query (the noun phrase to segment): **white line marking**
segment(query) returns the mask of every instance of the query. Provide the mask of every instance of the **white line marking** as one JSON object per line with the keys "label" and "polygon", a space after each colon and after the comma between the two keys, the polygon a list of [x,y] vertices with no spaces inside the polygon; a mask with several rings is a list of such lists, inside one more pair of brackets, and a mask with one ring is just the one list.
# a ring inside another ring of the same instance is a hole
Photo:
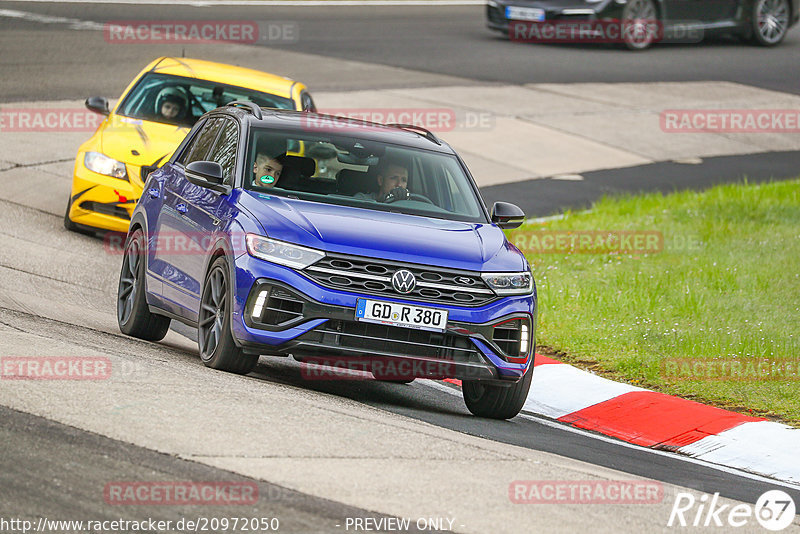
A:
{"label": "white line marking", "polygon": [[[703,466],[715,470],[761,482],[784,487],[794,490],[800,490],[800,485],[775,479],[695,458],[674,453],[632,444],[618,439],[591,432],[530,413],[522,412],[518,417],[531,420],[552,428],[561,430],[631,449],[667,457],[677,460]],[[457,390],[437,381],[425,380],[419,382],[455,396],[462,396]]]}

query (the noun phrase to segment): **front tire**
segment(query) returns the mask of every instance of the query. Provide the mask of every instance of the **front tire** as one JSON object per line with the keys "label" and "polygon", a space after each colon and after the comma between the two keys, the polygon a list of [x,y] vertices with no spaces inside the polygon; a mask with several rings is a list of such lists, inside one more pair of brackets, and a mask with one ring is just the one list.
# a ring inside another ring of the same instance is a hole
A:
{"label": "front tire", "polygon": [[750,31],[753,42],[759,45],[768,47],[777,45],[785,38],[789,25],[790,10],[788,0],[756,0],[753,4],[753,11],[751,15],[751,27]]}
{"label": "front tire", "polygon": [[516,383],[510,386],[504,386],[485,384],[480,381],[462,381],[462,389],[465,403],[470,412],[477,416],[494,419],[510,419],[516,416],[521,410],[527,398],[530,389],[533,371],[532,362],[525,375]]}
{"label": "front tire", "polygon": [[254,369],[259,359],[258,355],[252,355],[244,354],[240,348],[236,346],[231,333],[231,285],[229,281],[228,266],[224,256],[215,260],[210,268],[204,284],[198,318],[198,342],[201,360],[207,367],[239,374],[247,374]]}
{"label": "front tire", "polygon": [[143,231],[138,228],[129,235],[124,249],[123,260],[118,288],[117,305],[117,312],[118,324],[121,332],[130,336],[150,341],[159,341],[165,337],[171,322],[169,318],[151,313],[146,302],[145,279],[145,262],[146,248]]}
{"label": "front tire", "polygon": [[623,10],[621,24],[621,30],[624,45],[629,49],[635,51],[644,50],[648,48],[654,43],[659,32],[657,10],[653,0],[629,0]]}

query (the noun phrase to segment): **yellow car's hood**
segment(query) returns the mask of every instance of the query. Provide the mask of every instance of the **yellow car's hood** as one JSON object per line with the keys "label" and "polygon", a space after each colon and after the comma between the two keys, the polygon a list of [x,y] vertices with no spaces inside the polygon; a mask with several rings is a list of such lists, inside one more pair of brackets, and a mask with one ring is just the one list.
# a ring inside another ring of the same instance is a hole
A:
{"label": "yellow car's hood", "polygon": [[113,114],[101,126],[101,151],[108,156],[124,163],[139,166],[161,164],[169,158],[187,134],[190,128],[124,117]]}

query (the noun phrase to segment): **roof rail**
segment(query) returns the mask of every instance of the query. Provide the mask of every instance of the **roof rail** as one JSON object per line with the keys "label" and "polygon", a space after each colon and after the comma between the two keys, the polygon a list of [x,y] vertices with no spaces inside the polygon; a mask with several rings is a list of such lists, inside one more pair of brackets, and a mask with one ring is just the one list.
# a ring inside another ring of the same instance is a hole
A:
{"label": "roof rail", "polygon": [[386,124],[386,126],[409,130],[417,131],[417,133],[422,132],[425,137],[438,145],[442,145],[442,143],[435,134],[423,127],[410,124],[406,124],[392,123],[390,124]]}
{"label": "roof rail", "polygon": [[256,119],[261,120],[262,118],[262,112],[260,107],[254,103],[249,101],[241,100],[229,102],[226,106],[247,108],[254,116]]}

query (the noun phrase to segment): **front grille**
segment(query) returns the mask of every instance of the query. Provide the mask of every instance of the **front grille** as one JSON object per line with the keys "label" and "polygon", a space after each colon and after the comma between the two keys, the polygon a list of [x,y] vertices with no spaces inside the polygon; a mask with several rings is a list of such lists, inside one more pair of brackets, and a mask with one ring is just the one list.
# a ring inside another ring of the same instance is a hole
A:
{"label": "front grille", "polygon": [[286,291],[277,287],[273,287],[270,292],[258,323],[275,326],[292,321],[303,315],[303,301],[297,297]]}
{"label": "front grille", "polygon": [[333,349],[339,348],[380,353],[401,354],[408,356],[432,358],[452,361],[481,363],[482,359],[474,345],[468,337],[447,333],[442,333],[403,328],[372,323],[343,320],[330,320],[301,336],[297,340],[318,344]]}
{"label": "front grille", "polygon": [[520,352],[520,336],[522,319],[516,319],[504,322],[494,327],[492,340],[504,354],[514,357],[518,356]]}
{"label": "front grille", "polygon": [[82,209],[116,217],[127,220],[130,220],[130,215],[126,209],[118,205],[89,201],[84,201],[78,206]]}
{"label": "front grille", "polygon": [[[486,285],[480,276],[475,273],[417,265],[404,264],[357,257],[337,255],[329,255],[305,269],[304,274],[325,287],[352,292],[444,304],[464,306],[479,306],[491,302],[497,298],[493,291]],[[417,283],[412,291],[404,294],[396,291],[392,286],[391,279],[394,273],[402,268],[413,273]]]}

